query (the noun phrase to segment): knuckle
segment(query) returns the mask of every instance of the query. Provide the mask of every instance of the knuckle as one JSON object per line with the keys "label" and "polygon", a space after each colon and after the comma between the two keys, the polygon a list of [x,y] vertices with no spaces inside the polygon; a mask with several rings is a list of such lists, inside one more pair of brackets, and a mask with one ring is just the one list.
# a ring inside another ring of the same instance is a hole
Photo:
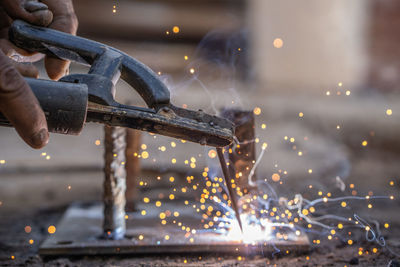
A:
{"label": "knuckle", "polygon": [[63,31],[72,34],[76,34],[78,26],[78,19],[75,13],[70,13],[62,15],[58,18],[61,28],[63,28]]}
{"label": "knuckle", "polygon": [[5,64],[1,66],[0,67],[0,83],[1,93],[4,94],[13,94],[17,95],[23,90],[25,85],[25,81],[22,78],[18,72],[15,67],[10,64]]}

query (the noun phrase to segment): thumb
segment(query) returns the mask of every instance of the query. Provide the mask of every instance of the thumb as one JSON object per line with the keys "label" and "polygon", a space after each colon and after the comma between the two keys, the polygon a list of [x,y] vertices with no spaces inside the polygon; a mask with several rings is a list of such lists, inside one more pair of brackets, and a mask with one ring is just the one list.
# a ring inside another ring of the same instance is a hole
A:
{"label": "thumb", "polygon": [[18,133],[25,142],[32,147],[38,149],[44,147],[48,142],[49,137],[46,119],[42,110],[36,98],[32,92],[29,86],[14,66],[9,58],[0,51],[0,110],[16,129]]}

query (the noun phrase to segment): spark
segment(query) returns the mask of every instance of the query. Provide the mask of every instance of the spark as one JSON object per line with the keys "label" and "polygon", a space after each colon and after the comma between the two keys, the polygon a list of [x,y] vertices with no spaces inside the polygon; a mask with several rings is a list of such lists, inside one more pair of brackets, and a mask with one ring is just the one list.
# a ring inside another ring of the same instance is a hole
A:
{"label": "spark", "polygon": [[256,106],[253,110],[253,113],[256,115],[260,115],[261,113],[261,108],[257,107]]}
{"label": "spark", "polygon": [[54,234],[56,231],[56,227],[52,225],[51,224],[48,228],[48,233],[50,234]]}
{"label": "spark", "polygon": [[368,145],[368,141],[364,140],[363,140],[361,144],[362,144],[362,146],[366,147]]}
{"label": "spark", "polygon": [[276,38],[275,40],[274,38],[273,45],[275,48],[282,48],[283,46],[283,40],[280,38]]}
{"label": "spark", "polygon": [[147,159],[149,157],[149,153],[147,151],[143,151],[141,154],[141,156],[143,159]]}
{"label": "spark", "polygon": [[281,178],[279,174],[277,173],[273,173],[275,174],[272,174],[271,178],[274,182],[278,182],[280,179]]}
{"label": "spark", "polygon": [[174,26],[173,28],[173,32],[176,34],[178,34],[180,32],[180,28],[178,26]]}

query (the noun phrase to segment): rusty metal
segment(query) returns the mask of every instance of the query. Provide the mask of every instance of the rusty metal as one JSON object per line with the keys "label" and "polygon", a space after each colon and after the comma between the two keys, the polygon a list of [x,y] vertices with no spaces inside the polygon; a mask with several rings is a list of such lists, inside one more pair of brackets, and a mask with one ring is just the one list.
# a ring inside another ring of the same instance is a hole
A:
{"label": "rusty metal", "polygon": [[125,152],[126,162],[125,166],[126,172],[126,190],[125,194],[126,200],[126,206],[125,210],[128,212],[136,211],[136,202],[138,199],[138,188],[137,179],[140,173],[141,168],[139,155],[141,142],[141,132],[136,130],[130,129],[126,129],[126,148]]}
{"label": "rusty metal", "polygon": [[233,122],[235,126],[235,142],[229,145],[227,149],[229,152],[229,160],[233,173],[237,190],[240,196],[256,191],[257,187],[251,182],[258,180],[254,174],[251,181],[249,181],[249,175],[256,161],[255,131],[255,121],[253,111],[246,111],[235,109],[225,109],[221,111],[221,116]]}
{"label": "rusty metal", "polygon": [[[290,255],[304,253],[309,251],[309,240],[303,232],[298,236],[294,233],[288,235],[288,240],[277,239],[275,235],[266,236],[264,241],[260,241],[250,244],[243,243],[239,241],[227,240],[225,235],[214,231],[205,232],[199,231],[194,235],[188,237],[186,231],[182,231],[176,224],[161,225],[158,216],[159,212],[152,212],[148,209],[148,216],[130,216],[127,220],[127,229],[125,238],[121,240],[109,240],[100,238],[102,231],[102,205],[93,205],[73,205],[68,209],[59,223],[56,227],[57,231],[42,243],[39,252],[42,256],[95,255],[136,255],[160,253],[209,253],[249,255],[261,255],[268,257],[280,251],[290,251]],[[195,213],[189,208],[185,211],[185,205],[178,206],[174,203],[174,208],[180,211],[180,221],[184,221],[190,229],[201,229],[200,214]],[[165,235],[168,235],[170,239],[166,240]],[[145,208],[145,205],[138,208]]]}
{"label": "rusty metal", "polygon": [[[32,52],[39,52],[55,57],[66,59],[91,66],[88,74],[73,74],[62,77],[58,83],[58,88],[70,83],[87,85],[89,103],[85,103],[80,107],[84,112],[88,106],[86,122],[95,122],[113,126],[121,126],[187,140],[205,145],[220,147],[229,145],[232,141],[234,131],[232,123],[228,120],[207,114],[201,110],[197,111],[186,110],[175,106],[170,102],[170,94],[168,89],[155,73],[142,63],[115,48],[96,42],[50,29],[31,25],[23,21],[15,20],[10,28],[9,39],[17,46]],[[119,71],[122,77],[132,88],[137,91],[146,103],[148,108],[124,105],[117,102],[111,92],[113,85],[113,79]],[[65,99],[55,97],[46,101],[42,101],[40,105],[44,106],[49,102],[65,101]],[[39,83],[44,81],[38,79]]]}
{"label": "rusty metal", "polygon": [[105,174],[103,198],[104,204],[104,214],[103,227],[104,237],[117,240],[123,238],[126,230],[125,219],[125,187],[126,189],[125,181],[126,177],[125,164],[125,152],[126,144],[125,140],[126,130],[120,127],[114,127],[104,126],[105,138],[104,137],[105,148],[105,163],[104,172]]}

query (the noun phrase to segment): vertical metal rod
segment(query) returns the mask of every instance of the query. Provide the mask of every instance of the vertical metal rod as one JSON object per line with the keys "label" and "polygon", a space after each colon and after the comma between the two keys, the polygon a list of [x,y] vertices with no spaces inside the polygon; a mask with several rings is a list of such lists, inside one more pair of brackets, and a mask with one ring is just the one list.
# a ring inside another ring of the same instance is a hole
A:
{"label": "vertical metal rod", "polygon": [[[126,145],[126,128],[105,126],[104,128],[105,138],[104,136],[105,152],[104,156],[105,162],[104,170],[105,178],[103,188],[104,215],[103,230],[105,238],[117,240],[123,239],[126,231],[125,212],[125,207],[126,201],[125,197],[126,183],[126,172],[125,167],[126,159],[125,155]],[[118,69],[121,62],[121,58],[117,56],[111,51],[107,50],[92,64],[91,72],[104,75],[113,81],[113,87],[109,89],[114,99],[116,92],[115,84],[120,74]],[[115,61],[119,64],[110,64]]]}
{"label": "vertical metal rod", "polygon": [[141,142],[141,132],[137,130],[130,129],[126,129],[126,154],[125,152],[126,160],[125,168],[126,170],[126,190],[125,194],[126,198],[126,212],[136,211],[136,206],[135,204],[137,200],[138,196],[137,179],[139,175],[141,170],[139,154]]}
{"label": "vertical metal rod", "polygon": [[126,228],[125,223],[125,187],[126,189],[125,181],[126,175],[125,166],[125,149],[126,145],[125,138],[126,129],[119,127],[113,127],[105,126],[104,130],[105,132],[105,163],[104,172],[105,174],[103,199],[104,203],[104,214],[103,229],[106,238],[115,239],[122,239],[124,236]]}

